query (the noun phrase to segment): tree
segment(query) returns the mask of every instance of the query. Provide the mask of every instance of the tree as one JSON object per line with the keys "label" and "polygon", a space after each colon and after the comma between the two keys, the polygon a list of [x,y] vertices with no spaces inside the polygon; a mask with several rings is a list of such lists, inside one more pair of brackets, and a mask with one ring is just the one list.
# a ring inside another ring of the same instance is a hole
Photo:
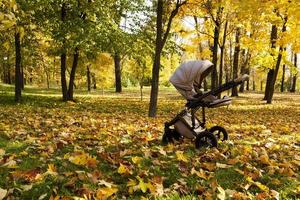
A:
{"label": "tree", "polygon": [[[277,55],[277,60],[274,70],[270,79],[269,88],[266,90],[268,90],[267,97],[267,103],[270,104],[272,103],[273,93],[274,95],[275,84],[277,77],[278,73],[282,58],[282,56],[284,48],[282,45],[280,45],[279,50],[278,57]],[[283,19],[282,32],[283,34],[286,30],[286,25],[288,18],[287,16],[283,16],[282,19]]]}
{"label": "tree", "polygon": [[[55,56],[60,55],[60,66],[61,84],[63,100],[65,101],[74,100],[73,96],[74,90],[74,83],[76,76],[76,71],[78,67],[79,60],[86,55],[94,55],[103,49],[104,45],[108,44],[108,40],[107,36],[109,31],[109,7],[111,1],[63,1],[61,3],[55,0],[38,2],[36,6],[35,19],[37,22],[43,29],[45,36],[50,37],[50,41],[54,49],[53,51]],[[67,74],[68,68],[67,63],[69,56],[72,56],[73,60],[69,76],[69,84],[67,84]]]}
{"label": "tree", "polygon": [[[296,89],[297,77],[297,72],[292,76],[292,83],[290,92],[295,93]],[[297,54],[298,53],[295,53],[294,56],[294,65],[297,71]]]}
{"label": "tree", "polygon": [[163,21],[163,17],[165,5],[166,2],[163,0],[158,0],[157,3],[157,8],[156,12],[157,16],[156,21],[156,34],[155,51],[152,71],[151,92],[149,108],[148,116],[150,117],[154,117],[156,116],[157,106],[158,90],[159,84],[159,73],[161,58],[161,54],[164,46],[166,42],[171,28],[172,22],[174,18],[177,14],[179,11],[180,7],[181,7],[188,2],[186,1],[176,0],[175,8],[171,11],[170,15],[167,20],[167,24],[166,29],[164,32]]}
{"label": "tree", "polygon": [[[239,61],[240,51],[240,37],[241,31],[239,27],[236,29],[235,42],[234,54],[233,67],[233,79],[236,79],[238,76]],[[230,96],[238,96],[238,92],[237,87],[233,87],[232,90],[232,95]]]}

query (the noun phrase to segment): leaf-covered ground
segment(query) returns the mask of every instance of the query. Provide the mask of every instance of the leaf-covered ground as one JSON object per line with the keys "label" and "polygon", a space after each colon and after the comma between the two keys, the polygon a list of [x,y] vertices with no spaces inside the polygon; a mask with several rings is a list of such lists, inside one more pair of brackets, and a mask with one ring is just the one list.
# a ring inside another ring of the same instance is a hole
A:
{"label": "leaf-covered ground", "polygon": [[208,127],[218,124],[226,128],[229,133],[230,140],[219,144],[218,149],[195,149],[193,142],[187,139],[173,145],[161,146],[161,140],[164,122],[171,119],[185,104],[173,90],[165,89],[160,93],[158,119],[147,118],[148,100],[140,101],[138,90],[126,90],[122,95],[117,95],[112,92],[106,92],[103,96],[99,90],[88,95],[83,92],[76,96],[77,103],[65,103],[60,101],[60,94],[58,90],[42,90],[28,87],[25,91],[23,104],[18,105],[13,102],[13,89],[0,84],[0,199],[117,199],[211,199],[300,199],[299,173],[300,163],[300,95],[281,94],[275,96],[274,105],[266,105],[261,100],[262,94],[244,94],[234,100],[231,106],[207,110]]}

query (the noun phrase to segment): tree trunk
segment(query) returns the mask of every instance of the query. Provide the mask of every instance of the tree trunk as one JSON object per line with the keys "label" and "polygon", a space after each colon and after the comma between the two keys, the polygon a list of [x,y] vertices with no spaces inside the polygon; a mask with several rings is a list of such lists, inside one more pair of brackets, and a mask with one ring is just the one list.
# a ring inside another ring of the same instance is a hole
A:
{"label": "tree trunk", "polygon": [[284,63],[283,68],[283,69],[281,81],[281,87],[280,91],[283,92],[284,92],[284,88],[285,76],[285,72],[286,66]]}
{"label": "tree trunk", "polygon": [[92,75],[93,89],[97,90],[95,89],[97,89],[96,76],[93,72]]}
{"label": "tree trunk", "polygon": [[21,93],[22,87],[21,82],[22,84],[21,64],[21,49],[20,34],[21,33],[17,32],[15,34],[15,51],[16,55],[15,72],[15,100],[16,102],[20,102],[21,100]]}
{"label": "tree trunk", "polygon": [[214,32],[214,39],[213,54],[212,63],[214,64],[213,67],[211,75],[211,89],[213,89],[217,87],[218,81],[217,67],[218,61],[218,43],[220,31],[220,25],[218,23],[215,25]]}
{"label": "tree trunk", "polygon": [[[280,45],[279,52],[279,53],[277,57],[277,60],[274,72],[274,74],[271,80],[270,84],[270,88],[269,93],[267,97],[267,103],[270,104],[272,103],[272,100],[275,88],[275,85],[278,73],[282,58],[282,54],[285,48],[284,48],[281,46]],[[287,16],[286,18],[285,16],[283,25],[282,29],[282,33],[284,33],[286,30]]]}
{"label": "tree trunk", "polygon": [[122,91],[121,75],[121,59],[119,53],[115,53],[114,57],[115,73],[115,84],[116,90],[114,90],[118,93],[121,93]]}
{"label": "tree trunk", "polygon": [[263,90],[263,82],[262,80],[260,85],[261,87],[260,88],[262,92]]}
{"label": "tree trunk", "polygon": [[75,52],[73,56],[73,62],[71,71],[70,76],[69,84],[68,95],[68,99],[66,100],[74,101],[73,96],[74,91],[73,89],[75,85],[74,83],[76,71],[78,65],[79,53],[78,47],[76,47],[75,50]]}
{"label": "tree trunk", "polygon": [[[249,49],[247,50],[247,54],[245,49],[244,48],[242,55],[243,55],[243,60],[241,68],[241,74],[248,74],[248,76],[250,71],[248,65],[248,64],[250,61],[251,55]],[[239,92],[243,93],[245,88],[245,84],[244,82],[240,85]],[[249,90],[249,79],[247,82],[247,90]]]}
{"label": "tree trunk", "polygon": [[274,94],[276,80],[282,58],[282,53],[283,49],[284,48],[280,47],[279,53],[278,55],[276,64],[272,79],[271,79],[270,83],[269,87],[270,85],[269,92],[267,98],[267,103],[270,104],[272,103],[273,94]]}
{"label": "tree trunk", "polygon": [[255,80],[253,78],[253,91],[257,90],[256,89]]}
{"label": "tree trunk", "polygon": [[9,62],[10,58],[8,54],[7,59],[7,76],[8,80],[7,78],[8,83],[7,81],[8,84],[12,84],[11,68],[11,66]]}
{"label": "tree trunk", "polygon": [[[63,43],[63,52],[60,57],[61,57],[61,84],[63,97],[63,101],[67,101],[68,99],[68,91],[66,77],[66,58],[67,58],[65,46]],[[66,13],[66,5],[67,4],[63,3],[61,9],[61,19],[63,23],[65,21]]]}
{"label": "tree trunk", "polygon": [[45,73],[46,73],[47,89],[50,89],[50,75],[47,69]]}
{"label": "tree trunk", "polygon": [[90,69],[90,65],[87,65],[87,88],[89,93],[91,90],[91,76]]}
{"label": "tree trunk", "polygon": [[267,77],[265,88],[265,94],[263,100],[267,100],[267,96],[268,96],[270,92],[270,88],[271,80],[274,75],[274,69],[270,69],[268,72]]}
{"label": "tree trunk", "polygon": [[157,106],[157,99],[158,93],[159,79],[160,59],[161,52],[163,47],[162,44],[163,26],[162,28],[163,19],[162,21],[163,11],[163,0],[158,0],[157,5],[157,10],[156,29],[156,42],[154,60],[152,72],[151,89],[150,103],[149,112],[149,117],[154,117],[156,116]]}
{"label": "tree trunk", "polygon": [[[223,39],[222,42],[222,46],[219,48],[221,49],[220,56],[219,74],[219,82],[218,84],[219,86],[222,85],[223,77],[224,60],[224,53],[226,41],[227,30],[228,22],[227,20],[224,27]],[[221,93],[219,93],[218,96],[219,99],[221,97]]]}
{"label": "tree trunk", "polygon": [[[237,28],[236,33],[235,42],[236,40],[234,53],[233,70],[233,79],[236,79],[238,76],[239,58],[240,50],[240,46],[239,42],[240,38],[240,28]],[[232,95],[230,96],[238,96],[238,92],[237,87],[233,87],[232,90]]]}
{"label": "tree trunk", "polygon": [[[273,78],[274,74],[274,69],[270,69],[268,72],[267,77],[265,89],[265,94],[263,100],[267,100],[268,95],[269,97],[270,92],[271,82]],[[277,27],[276,25],[272,25],[271,34],[271,48],[274,49],[276,48],[277,32]],[[272,55],[273,57],[273,54]]]}
{"label": "tree trunk", "polygon": [[66,54],[65,52],[61,54],[61,84],[63,97],[63,101],[67,101],[68,99],[68,91],[67,87],[66,74]]}
{"label": "tree trunk", "polygon": [[24,84],[25,86],[24,77],[24,68],[22,62],[21,63],[21,89],[24,90]]}
{"label": "tree trunk", "polygon": [[[246,82],[246,90],[249,91],[250,90],[250,86],[248,85],[250,85],[250,81],[248,79]],[[248,66],[247,73],[249,76],[250,74],[250,70]]]}
{"label": "tree trunk", "polygon": [[[295,93],[296,89],[297,77],[297,72],[292,78],[292,84],[290,92]],[[294,65],[296,68],[297,70],[297,53],[295,53],[294,56]]]}
{"label": "tree trunk", "polygon": [[205,78],[203,82],[204,86],[204,91],[208,91],[208,86],[206,78]]}

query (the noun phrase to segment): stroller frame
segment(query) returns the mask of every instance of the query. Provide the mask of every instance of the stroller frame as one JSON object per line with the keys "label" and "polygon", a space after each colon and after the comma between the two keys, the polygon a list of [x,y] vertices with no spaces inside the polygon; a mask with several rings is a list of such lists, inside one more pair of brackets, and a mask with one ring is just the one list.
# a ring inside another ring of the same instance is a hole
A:
{"label": "stroller frame", "polygon": [[[219,104],[226,103],[230,103],[231,99],[229,98],[217,99],[216,102],[210,102],[205,100],[205,98],[211,95],[215,96],[225,91],[237,86],[241,84],[245,81],[249,79],[248,75],[244,74],[241,78],[238,78],[224,84],[219,87],[208,92],[203,94],[199,94],[195,95],[193,100],[189,100],[186,104],[184,109],[180,112],[170,121],[165,123],[164,129],[164,134],[162,140],[163,143],[173,142],[172,138],[179,140],[181,136],[176,130],[171,128],[171,126],[174,126],[176,122],[181,121],[189,129],[196,139],[195,144],[198,149],[203,142],[210,143],[209,146],[216,147],[217,145],[217,141],[220,137],[220,131],[222,132],[223,136],[223,140],[228,140],[228,135],[226,131],[223,127],[219,126],[214,126],[209,131],[206,127],[206,121],[205,108],[211,108]],[[192,126],[182,119],[190,111],[191,114]],[[196,113],[202,107],[202,119],[201,121],[197,118]],[[201,127],[204,130],[200,132],[195,132],[195,128]],[[217,129],[219,132],[218,138],[212,133]],[[199,127],[195,127],[196,123],[196,119],[199,123]]]}

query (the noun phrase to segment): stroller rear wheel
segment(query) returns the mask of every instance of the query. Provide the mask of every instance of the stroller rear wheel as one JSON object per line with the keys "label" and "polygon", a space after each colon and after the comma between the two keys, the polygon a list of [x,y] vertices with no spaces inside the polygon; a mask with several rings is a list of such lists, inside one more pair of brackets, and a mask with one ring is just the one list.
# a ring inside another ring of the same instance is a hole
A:
{"label": "stroller rear wheel", "polygon": [[218,139],[216,140],[220,140],[223,141],[228,140],[228,134],[227,132],[223,127],[219,126],[213,126],[213,127],[209,129],[209,132],[213,134]]}
{"label": "stroller rear wheel", "polygon": [[195,144],[196,148],[200,148],[205,147],[203,148],[217,147],[218,141],[217,143],[217,138],[211,133],[207,131],[205,131],[196,136]]}

